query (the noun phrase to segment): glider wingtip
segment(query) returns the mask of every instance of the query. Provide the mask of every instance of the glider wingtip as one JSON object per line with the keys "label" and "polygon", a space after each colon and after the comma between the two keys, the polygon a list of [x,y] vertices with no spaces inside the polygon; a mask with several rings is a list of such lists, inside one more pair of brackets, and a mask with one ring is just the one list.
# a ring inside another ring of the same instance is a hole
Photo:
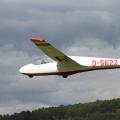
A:
{"label": "glider wingtip", "polygon": [[41,42],[45,40],[44,38],[33,38],[30,40],[35,41],[41,41]]}

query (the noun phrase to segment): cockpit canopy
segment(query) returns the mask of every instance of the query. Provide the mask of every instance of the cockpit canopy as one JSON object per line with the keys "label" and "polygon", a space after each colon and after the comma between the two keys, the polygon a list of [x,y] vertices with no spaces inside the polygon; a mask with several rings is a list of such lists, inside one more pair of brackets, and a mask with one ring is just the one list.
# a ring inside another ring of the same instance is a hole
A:
{"label": "cockpit canopy", "polygon": [[52,59],[48,58],[46,58],[42,59],[44,58],[40,59],[42,58],[34,60],[33,64],[37,65],[49,63],[54,62]]}

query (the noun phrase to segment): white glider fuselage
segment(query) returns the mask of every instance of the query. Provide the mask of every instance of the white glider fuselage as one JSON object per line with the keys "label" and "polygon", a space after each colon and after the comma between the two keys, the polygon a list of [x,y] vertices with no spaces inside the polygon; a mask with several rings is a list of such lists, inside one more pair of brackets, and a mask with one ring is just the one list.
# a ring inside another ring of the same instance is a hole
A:
{"label": "white glider fuselage", "polygon": [[65,78],[70,75],[81,72],[85,72],[89,71],[98,70],[111,69],[120,68],[120,59],[106,58],[89,57],[73,56],[67,56],[71,59],[80,65],[78,68],[78,66],[66,64],[68,62],[64,60],[64,63],[61,64],[61,63],[55,61],[55,62],[41,64],[37,65],[33,64],[29,64],[24,66],[20,69],[20,73],[27,75],[30,77],[36,76],[51,75],[59,75],[64,77]]}

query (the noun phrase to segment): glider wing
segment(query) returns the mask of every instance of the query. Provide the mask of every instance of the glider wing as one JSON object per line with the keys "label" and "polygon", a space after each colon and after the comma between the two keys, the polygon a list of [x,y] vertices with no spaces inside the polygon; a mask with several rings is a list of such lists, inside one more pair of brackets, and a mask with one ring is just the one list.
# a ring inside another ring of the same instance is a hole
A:
{"label": "glider wing", "polygon": [[57,62],[61,65],[62,65],[69,66],[67,65],[74,67],[78,67],[76,68],[80,67],[78,68],[84,67],[78,63],[77,62],[73,60],[62,52],[57,49],[54,47],[49,43],[44,40],[46,39],[40,38],[32,38],[32,40],[38,48],[39,48],[48,56],[52,59]]}

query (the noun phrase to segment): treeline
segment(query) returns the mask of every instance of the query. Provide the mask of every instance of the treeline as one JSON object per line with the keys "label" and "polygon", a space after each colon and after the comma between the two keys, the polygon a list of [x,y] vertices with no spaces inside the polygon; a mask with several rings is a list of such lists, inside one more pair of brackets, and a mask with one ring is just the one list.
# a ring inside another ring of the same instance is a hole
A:
{"label": "treeline", "polygon": [[23,111],[20,113],[16,113],[12,115],[6,115],[0,116],[0,120],[120,120],[120,99],[115,99],[111,100],[98,101],[91,103],[79,104],[64,106],[62,105],[58,107],[42,108],[29,112],[31,111]]}

